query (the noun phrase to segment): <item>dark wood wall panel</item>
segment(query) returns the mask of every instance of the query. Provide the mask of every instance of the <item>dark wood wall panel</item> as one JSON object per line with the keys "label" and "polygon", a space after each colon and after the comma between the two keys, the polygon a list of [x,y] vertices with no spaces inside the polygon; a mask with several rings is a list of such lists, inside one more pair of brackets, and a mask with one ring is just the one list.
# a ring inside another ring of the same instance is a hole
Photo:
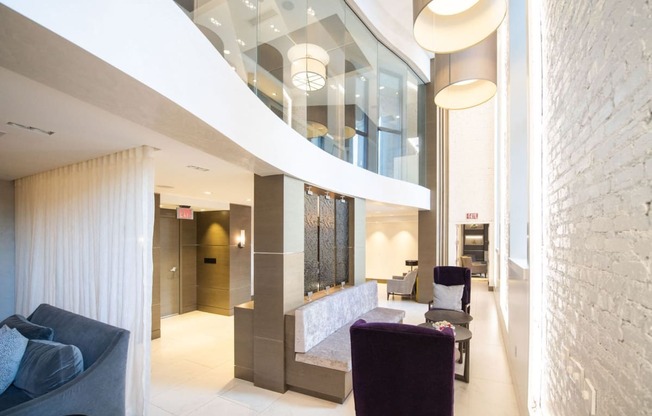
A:
{"label": "dark wood wall panel", "polygon": [[202,311],[229,315],[229,278],[230,260],[229,237],[229,212],[225,211],[197,212],[197,255],[196,259],[197,271],[197,308]]}

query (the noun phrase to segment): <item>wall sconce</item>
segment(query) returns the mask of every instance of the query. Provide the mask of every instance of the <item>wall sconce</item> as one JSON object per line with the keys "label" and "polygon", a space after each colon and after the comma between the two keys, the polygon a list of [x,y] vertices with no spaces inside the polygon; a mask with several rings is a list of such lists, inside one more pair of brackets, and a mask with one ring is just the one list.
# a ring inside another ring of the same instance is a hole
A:
{"label": "wall sconce", "polygon": [[308,43],[302,43],[291,47],[288,51],[288,57],[291,63],[290,71],[293,85],[298,88],[305,91],[315,91],[323,88],[326,82],[326,66],[329,62],[329,55],[324,49],[317,45]]}
{"label": "wall sconce", "polygon": [[462,50],[479,43],[497,29],[504,19],[507,9],[506,0],[413,0],[414,36],[417,43],[425,49],[437,53],[450,53]]}
{"label": "wall sconce", "polygon": [[243,228],[241,231],[240,229],[240,234],[238,238],[237,236],[237,246],[240,248],[244,248],[246,239],[245,238],[245,231]]}
{"label": "wall sconce", "polygon": [[433,78],[435,94],[434,100],[438,107],[454,110],[474,107],[487,101],[495,95],[497,88],[496,84],[497,76],[497,40],[496,31],[484,40],[476,45],[458,52],[447,54],[435,54],[435,72]]}

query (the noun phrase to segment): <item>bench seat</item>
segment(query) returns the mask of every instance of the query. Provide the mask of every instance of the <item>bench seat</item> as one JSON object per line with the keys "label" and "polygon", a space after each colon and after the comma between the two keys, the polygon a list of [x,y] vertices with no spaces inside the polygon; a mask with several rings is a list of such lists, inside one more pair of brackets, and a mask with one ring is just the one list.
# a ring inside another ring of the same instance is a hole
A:
{"label": "bench seat", "polygon": [[401,323],[405,315],[405,311],[378,307],[378,299],[377,282],[371,281],[363,284],[347,288],[303,305],[285,314],[285,381],[288,388],[306,394],[342,404],[352,390],[351,351],[349,329],[359,318],[369,322],[384,322]]}
{"label": "bench seat", "polygon": [[380,322],[401,323],[405,315],[405,311],[387,308],[377,307],[353,320],[346,324],[305,353],[296,353],[295,361],[317,366],[329,368],[346,372],[351,371],[351,352],[349,328],[353,323],[359,319],[363,319],[367,322]]}

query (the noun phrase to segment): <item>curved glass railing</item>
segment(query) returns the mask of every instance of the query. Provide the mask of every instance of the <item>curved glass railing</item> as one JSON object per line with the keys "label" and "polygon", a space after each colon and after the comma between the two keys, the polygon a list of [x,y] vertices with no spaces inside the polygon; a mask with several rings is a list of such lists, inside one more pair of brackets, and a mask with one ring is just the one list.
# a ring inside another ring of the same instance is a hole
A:
{"label": "curved glass railing", "polygon": [[330,154],[378,174],[422,185],[424,159],[419,152],[423,145],[425,119],[424,112],[424,84],[407,65],[374,37],[368,29],[342,0],[174,0],[178,4],[240,77],[269,109],[308,140]]}

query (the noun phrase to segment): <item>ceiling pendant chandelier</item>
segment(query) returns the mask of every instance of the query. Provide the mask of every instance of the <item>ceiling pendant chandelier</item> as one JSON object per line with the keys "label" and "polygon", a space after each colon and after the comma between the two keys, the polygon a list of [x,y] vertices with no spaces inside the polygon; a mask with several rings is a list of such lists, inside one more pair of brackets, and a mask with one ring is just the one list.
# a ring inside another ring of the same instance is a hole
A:
{"label": "ceiling pendant chandelier", "polygon": [[414,36],[417,43],[425,49],[437,53],[450,53],[462,50],[477,44],[487,37],[498,28],[506,15],[507,7],[505,0],[413,0]]}
{"label": "ceiling pendant chandelier", "polygon": [[326,66],[329,61],[329,55],[325,50],[317,45],[306,43],[302,43],[291,47],[288,51],[288,57],[291,63],[290,69],[292,82],[294,86],[304,91],[315,91],[323,88],[326,82]]}
{"label": "ceiling pendant chandelier", "polygon": [[497,36],[495,32],[478,44],[462,51],[448,54],[436,54],[433,77],[435,96],[434,100],[437,106],[448,109],[463,109],[473,107],[486,102],[496,94],[497,62]]}

